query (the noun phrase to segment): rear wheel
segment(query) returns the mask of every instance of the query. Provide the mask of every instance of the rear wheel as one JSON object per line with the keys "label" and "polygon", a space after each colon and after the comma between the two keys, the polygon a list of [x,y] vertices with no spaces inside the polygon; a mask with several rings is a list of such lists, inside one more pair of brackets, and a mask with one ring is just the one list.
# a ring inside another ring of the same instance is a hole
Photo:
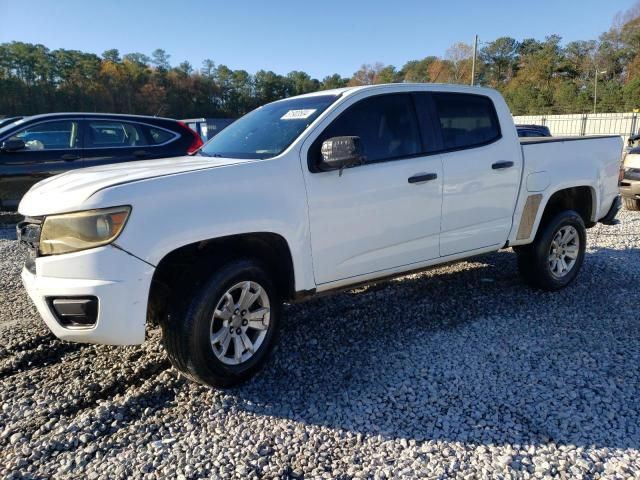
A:
{"label": "rear wheel", "polygon": [[583,221],[579,214],[574,211],[564,211],[551,218],[545,225],[541,226],[532,244],[517,249],[519,270],[526,282],[535,287],[550,291],[562,289],[572,282],[577,275],[583,263],[586,246],[586,229]]}
{"label": "rear wheel", "polygon": [[625,208],[626,209],[632,211],[640,211],[640,200],[632,198],[624,197],[622,198]]}
{"label": "rear wheel", "polygon": [[281,304],[279,296],[266,268],[259,262],[248,259],[230,261],[218,269],[199,287],[186,307],[171,315],[163,328],[163,339],[166,351],[173,365],[188,377],[201,383],[216,387],[227,387],[243,382],[252,376],[263,366],[274,343],[281,310]]}

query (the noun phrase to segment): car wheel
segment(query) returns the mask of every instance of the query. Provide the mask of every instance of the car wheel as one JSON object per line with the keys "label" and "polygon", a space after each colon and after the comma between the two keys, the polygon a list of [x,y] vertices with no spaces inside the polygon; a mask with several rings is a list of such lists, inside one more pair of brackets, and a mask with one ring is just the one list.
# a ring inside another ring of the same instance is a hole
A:
{"label": "car wheel", "polygon": [[583,263],[586,246],[586,229],[583,221],[579,214],[574,211],[564,211],[556,215],[540,227],[533,243],[517,249],[518,264],[519,270],[526,282],[535,287],[549,291],[559,290],[570,284],[576,277]]}
{"label": "car wheel", "polygon": [[626,210],[635,211],[640,211],[640,200],[632,198],[623,197],[623,202]]}
{"label": "car wheel", "polygon": [[219,268],[199,287],[186,307],[170,315],[163,327],[163,343],[173,365],[186,376],[200,383],[215,387],[229,387],[240,383],[250,378],[263,366],[274,343],[281,313],[281,300],[267,270],[259,261],[247,259],[233,260]]}

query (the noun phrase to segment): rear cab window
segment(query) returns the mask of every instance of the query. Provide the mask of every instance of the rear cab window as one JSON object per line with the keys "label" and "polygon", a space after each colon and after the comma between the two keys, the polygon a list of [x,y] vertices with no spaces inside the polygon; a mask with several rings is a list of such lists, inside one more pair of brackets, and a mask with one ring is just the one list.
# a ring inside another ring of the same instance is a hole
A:
{"label": "rear cab window", "polygon": [[433,93],[432,97],[442,136],[443,150],[454,150],[475,147],[491,143],[501,138],[501,134],[499,122],[493,103],[490,98],[481,95],[456,93]]}

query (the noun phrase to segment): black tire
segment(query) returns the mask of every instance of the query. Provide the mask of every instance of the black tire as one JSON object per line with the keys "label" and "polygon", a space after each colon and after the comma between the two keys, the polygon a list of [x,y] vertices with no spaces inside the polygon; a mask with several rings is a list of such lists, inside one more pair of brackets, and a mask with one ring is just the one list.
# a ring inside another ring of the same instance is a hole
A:
{"label": "black tire", "polygon": [[[195,289],[191,298],[184,307],[176,306],[163,326],[163,344],[172,365],[187,377],[200,383],[214,387],[230,387],[246,381],[263,367],[275,342],[282,309],[280,297],[267,269],[260,262],[250,259],[237,259],[224,264],[215,270],[213,274]],[[250,358],[238,365],[229,365],[220,360],[214,352],[211,341],[213,315],[215,310],[225,293],[236,284],[249,281],[259,284],[267,295],[270,305],[270,316],[266,334],[260,345]]]}
{"label": "black tire", "polygon": [[632,198],[624,197],[622,199],[626,210],[635,211],[640,211],[640,200]]}
{"label": "black tire", "polygon": [[[533,287],[549,291],[556,291],[566,287],[576,278],[583,263],[586,246],[586,230],[583,220],[576,211],[562,211],[541,225],[533,243],[516,249],[519,271],[526,282]],[[571,268],[561,277],[552,272],[549,259],[554,238],[561,229],[568,226],[574,227],[577,232],[579,241],[577,258]]]}

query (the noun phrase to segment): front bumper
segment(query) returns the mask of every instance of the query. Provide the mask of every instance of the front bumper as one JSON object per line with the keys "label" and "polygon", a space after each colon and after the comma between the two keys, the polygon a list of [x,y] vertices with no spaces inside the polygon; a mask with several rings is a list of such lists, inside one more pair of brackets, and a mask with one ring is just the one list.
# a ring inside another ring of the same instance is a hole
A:
{"label": "front bumper", "polygon": [[[123,251],[109,245],[103,247],[67,254],[35,258],[35,273],[25,267],[22,272],[22,280],[29,295],[49,329],[59,338],[75,342],[120,345],[141,344],[144,340],[148,295],[154,268],[150,265]],[[89,327],[63,325],[52,310],[52,298],[87,298],[94,297],[98,299],[98,310],[95,324]]]}

